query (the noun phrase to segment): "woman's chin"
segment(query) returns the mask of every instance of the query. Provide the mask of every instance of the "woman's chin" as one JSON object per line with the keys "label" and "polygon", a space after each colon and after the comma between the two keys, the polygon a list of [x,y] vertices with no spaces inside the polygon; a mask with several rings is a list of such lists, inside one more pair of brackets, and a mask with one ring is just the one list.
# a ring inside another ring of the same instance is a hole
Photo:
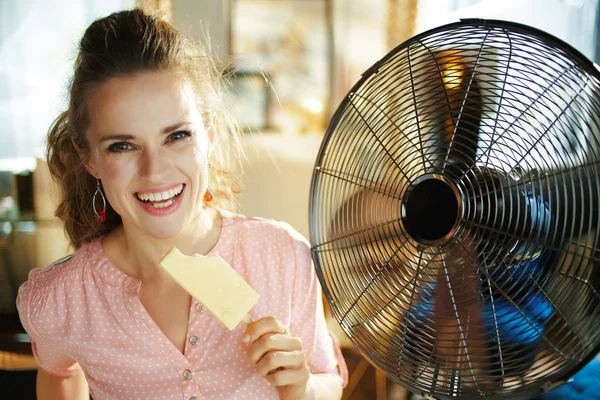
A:
{"label": "woman's chin", "polygon": [[164,240],[172,239],[183,234],[188,228],[191,222],[196,218],[190,215],[179,214],[181,215],[172,215],[165,217],[155,217],[137,216],[127,223],[125,219],[123,221],[124,229],[132,234],[136,235],[135,231],[142,236],[146,236],[157,239]]}
{"label": "woman's chin", "polygon": [[143,235],[153,238],[161,240],[166,240],[174,238],[182,234],[185,229],[184,224],[151,223],[153,224],[137,224],[137,228],[136,230]]}

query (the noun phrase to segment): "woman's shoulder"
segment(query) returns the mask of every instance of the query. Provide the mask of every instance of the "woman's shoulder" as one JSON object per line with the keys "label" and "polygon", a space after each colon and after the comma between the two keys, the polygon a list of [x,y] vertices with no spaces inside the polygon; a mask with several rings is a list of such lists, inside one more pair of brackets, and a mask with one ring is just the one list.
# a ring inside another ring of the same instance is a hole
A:
{"label": "woman's shoulder", "polygon": [[80,248],[71,254],[54,261],[43,268],[36,268],[30,271],[27,283],[54,285],[58,284],[66,280],[73,279],[77,279],[77,275],[82,273],[83,266],[89,264],[89,250],[97,244],[93,242]]}
{"label": "woman's shoulder", "polygon": [[32,269],[29,273],[28,280],[21,285],[18,291],[17,302],[17,306],[20,308],[34,301],[45,303],[44,298],[53,297],[68,297],[69,292],[76,289],[78,284],[82,282],[81,278],[85,271],[85,267],[90,264],[90,249],[97,245],[96,241],[82,247],[73,253],[54,261],[45,267]]}
{"label": "woman's shoulder", "polygon": [[93,242],[88,245],[82,247],[72,254],[57,260],[42,269],[37,268],[30,271],[28,280],[19,287],[16,303],[23,325],[29,333],[31,328],[42,317],[48,315],[49,310],[52,310],[52,314],[58,323],[68,308],[67,304],[75,298],[74,293],[81,290],[86,267],[90,264],[89,251],[97,243]]}

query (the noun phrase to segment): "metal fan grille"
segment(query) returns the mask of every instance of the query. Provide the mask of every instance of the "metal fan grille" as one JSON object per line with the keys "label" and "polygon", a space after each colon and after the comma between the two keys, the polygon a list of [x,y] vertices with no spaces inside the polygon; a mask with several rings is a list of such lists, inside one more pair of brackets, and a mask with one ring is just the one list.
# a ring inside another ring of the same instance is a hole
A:
{"label": "metal fan grille", "polygon": [[318,275],[334,316],[359,350],[394,381],[414,391],[442,398],[459,396],[500,397],[531,394],[558,384],[591,358],[599,350],[600,284],[598,229],[600,106],[598,71],[581,54],[553,37],[521,25],[497,21],[468,20],[429,31],[399,46],[365,73],[335,113],[318,155],[311,188],[310,229],[313,255]]}

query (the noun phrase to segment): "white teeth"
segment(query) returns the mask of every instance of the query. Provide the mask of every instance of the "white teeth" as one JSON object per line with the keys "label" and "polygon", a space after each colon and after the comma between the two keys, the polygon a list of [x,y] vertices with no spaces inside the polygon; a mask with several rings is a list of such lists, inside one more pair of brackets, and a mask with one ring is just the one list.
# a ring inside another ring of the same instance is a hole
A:
{"label": "white teeth", "polygon": [[154,208],[164,208],[169,206],[174,203],[174,200],[171,199],[166,202],[162,203],[158,203],[153,205],[150,205]]}
{"label": "white teeth", "polygon": [[[157,193],[144,193],[138,192],[137,195],[138,198],[143,201],[161,201],[171,199],[176,195],[180,194],[183,189],[183,184],[179,185],[179,186],[169,190]],[[164,204],[170,205],[172,202],[168,204],[168,202]],[[160,206],[156,208],[161,208]]]}

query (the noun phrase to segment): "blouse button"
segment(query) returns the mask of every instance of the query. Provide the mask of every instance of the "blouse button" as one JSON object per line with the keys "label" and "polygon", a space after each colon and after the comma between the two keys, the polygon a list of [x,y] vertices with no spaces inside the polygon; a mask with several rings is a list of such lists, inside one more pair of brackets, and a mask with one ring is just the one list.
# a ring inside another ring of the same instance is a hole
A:
{"label": "blouse button", "polygon": [[191,371],[189,370],[185,370],[183,374],[184,378],[187,380],[191,379],[193,375]]}
{"label": "blouse button", "polygon": [[202,304],[198,303],[196,306],[196,311],[200,313],[202,313],[204,310],[204,306]]}
{"label": "blouse button", "polygon": [[197,398],[196,397],[192,397],[188,400],[197,400]]}
{"label": "blouse button", "polygon": [[191,336],[189,340],[189,342],[193,345],[194,345],[198,344],[199,340],[197,336]]}

